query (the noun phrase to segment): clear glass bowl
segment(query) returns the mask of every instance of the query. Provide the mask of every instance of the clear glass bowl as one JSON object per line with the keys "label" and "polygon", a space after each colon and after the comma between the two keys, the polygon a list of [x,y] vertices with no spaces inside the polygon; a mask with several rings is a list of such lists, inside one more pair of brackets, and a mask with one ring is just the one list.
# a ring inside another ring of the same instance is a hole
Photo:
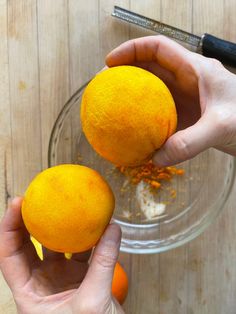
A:
{"label": "clear glass bowl", "polygon": [[[48,156],[49,167],[60,164],[67,163],[83,164],[96,170],[105,177],[112,188],[116,199],[116,205],[113,220],[122,227],[121,251],[132,253],[158,253],[177,247],[193,239],[204,231],[208,225],[212,222],[221,211],[231,191],[235,175],[235,161],[233,157],[213,149],[209,150],[178,166],[186,171],[184,175],[175,177],[169,182],[164,183],[161,189],[154,195],[148,192],[143,183],[136,185],[130,184],[126,177],[117,170],[114,165],[97,155],[87,141],[81,129],[80,114],[81,97],[86,83],[71,98],[64,106],[56,121],[51,134]],[[159,206],[161,210],[165,209],[164,214],[153,217],[146,216],[143,208],[144,204],[148,206]]]}

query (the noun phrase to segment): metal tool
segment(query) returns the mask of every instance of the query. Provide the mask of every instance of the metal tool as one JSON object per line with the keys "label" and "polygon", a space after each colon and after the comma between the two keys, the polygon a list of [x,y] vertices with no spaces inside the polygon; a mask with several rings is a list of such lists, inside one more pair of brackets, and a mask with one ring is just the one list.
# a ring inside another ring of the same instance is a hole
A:
{"label": "metal tool", "polygon": [[112,15],[113,16],[120,19],[130,23],[135,24],[142,27],[175,39],[184,42],[193,46],[197,47],[197,51],[203,54],[204,56],[218,59],[223,63],[236,67],[236,44],[216,37],[212,35],[206,33],[200,37],[198,36],[182,30],[160,22],[117,6],[115,6]]}

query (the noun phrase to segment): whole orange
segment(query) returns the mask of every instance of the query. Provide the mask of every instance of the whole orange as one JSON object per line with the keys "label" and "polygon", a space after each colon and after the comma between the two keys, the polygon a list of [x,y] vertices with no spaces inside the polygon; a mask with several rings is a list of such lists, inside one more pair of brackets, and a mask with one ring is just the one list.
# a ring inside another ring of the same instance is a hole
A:
{"label": "whole orange", "polygon": [[93,80],[87,86],[82,97],[81,114],[81,119],[83,130],[89,142],[98,153],[106,159],[117,165],[132,166],[141,164],[151,158],[153,153],[163,145],[169,136],[175,132],[177,121],[177,115],[174,101],[170,92],[165,84],[157,77],[153,74],[143,69],[132,66],[117,66],[106,70],[97,74]]}
{"label": "whole orange", "polygon": [[114,272],[112,284],[112,292],[113,296],[117,299],[120,304],[123,304],[125,300],[128,293],[128,278],[126,273],[122,266],[117,262],[115,267]]}
{"label": "whole orange", "polygon": [[67,164],[53,167],[46,170],[37,175],[30,184],[25,194],[22,206],[22,214],[25,225],[31,235],[44,246],[55,251],[72,253],[86,251],[95,245],[103,233],[111,218],[114,208],[114,197],[110,188],[98,172],[87,167],[79,165],[71,165]]}

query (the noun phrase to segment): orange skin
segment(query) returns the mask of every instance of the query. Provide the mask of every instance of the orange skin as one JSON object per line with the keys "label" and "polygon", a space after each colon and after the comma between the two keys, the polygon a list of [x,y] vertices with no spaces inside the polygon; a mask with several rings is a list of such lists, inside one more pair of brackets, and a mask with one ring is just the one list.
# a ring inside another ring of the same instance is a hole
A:
{"label": "orange skin", "polygon": [[113,213],[115,203],[113,194],[110,188],[103,178],[95,171],[87,167],[76,165],[60,165],[46,170],[37,175],[31,183],[26,191],[22,206],[22,216],[27,229],[32,236],[44,246],[54,251],[65,253],[74,253],[86,251],[96,245],[109,222]]}
{"label": "orange skin", "polygon": [[128,293],[128,279],[127,275],[125,271],[119,263],[117,262],[115,267],[112,284],[112,293],[115,298],[116,298],[121,305],[123,304],[125,300]]}
{"label": "orange skin", "polygon": [[174,101],[167,87],[161,80],[151,73],[143,69],[132,66],[121,66],[110,68],[96,75],[86,88],[83,95],[81,109],[81,119],[83,130],[89,142],[92,146],[101,156],[117,165],[124,166],[134,166],[142,164],[151,158],[155,150],[160,148],[171,135],[175,132],[177,121],[177,115]]}

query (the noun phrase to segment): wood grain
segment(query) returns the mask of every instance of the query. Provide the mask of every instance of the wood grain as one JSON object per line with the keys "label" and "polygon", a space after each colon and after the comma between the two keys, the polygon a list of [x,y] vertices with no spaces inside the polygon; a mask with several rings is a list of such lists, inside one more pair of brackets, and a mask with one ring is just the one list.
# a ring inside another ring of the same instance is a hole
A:
{"label": "wood grain", "polygon": [[[115,4],[184,29],[200,35],[205,32],[236,42],[236,4],[234,0],[217,1],[203,0],[93,0],[89,1],[75,0],[0,0],[0,126],[0,217],[2,216],[9,196],[23,193],[31,178],[43,168],[47,167],[47,156],[49,137],[56,118],[67,99],[85,82],[104,66],[104,58],[109,51],[127,39],[148,35],[152,33],[113,19],[110,15]],[[236,234],[235,221],[236,185],[222,215],[199,238],[180,248],[158,255],[136,255],[120,254],[120,260],[128,272],[130,284],[129,294],[124,306],[126,313],[137,314],[235,314],[236,276]],[[4,280],[0,275],[0,314],[16,313],[14,302]],[[72,119],[68,134],[64,134],[66,146],[76,127],[76,121]],[[71,159],[70,153],[65,158]]]}
{"label": "wood grain", "polygon": [[111,14],[113,10],[114,4],[125,8],[129,8],[129,0],[118,0],[114,1],[100,0],[99,11],[99,31],[100,29],[99,35],[100,51],[101,65],[104,66],[105,64],[104,60],[107,54],[114,48],[123,42],[129,39],[129,25],[121,22],[111,17]]}
{"label": "wood grain", "polygon": [[41,170],[41,129],[39,99],[38,58],[36,1],[24,0],[26,1],[8,1],[8,46],[9,68],[9,78],[11,117],[12,150],[13,180],[13,187],[12,189],[14,194],[19,194],[23,193],[26,187],[33,176]]}
{"label": "wood grain", "polygon": [[[0,36],[1,40],[0,51],[0,220],[4,213],[7,204],[7,199],[9,194],[7,178],[6,176],[7,170],[9,175],[11,174],[11,138],[10,115],[9,83],[8,53],[7,23],[7,0],[0,0]],[[1,299],[0,306],[0,313],[15,313],[14,301],[13,301],[10,289],[7,286],[1,273],[0,274]],[[6,167],[6,158],[7,156],[8,164],[10,167]]]}
{"label": "wood grain", "polygon": [[0,216],[7,205],[7,200],[11,193],[11,182],[12,184],[11,175],[12,175],[11,166],[12,161],[11,158],[11,128],[10,119],[11,115],[10,106],[9,83],[9,71],[8,52],[7,11],[7,1],[1,0],[0,3],[0,37],[1,39],[0,52],[0,109],[1,107],[0,114],[0,164],[1,162],[0,170],[1,174],[0,175]]}
{"label": "wood grain", "polygon": [[232,12],[236,12],[236,1],[226,0],[224,2],[224,19],[225,23],[223,23],[223,32],[224,38],[231,41],[236,42],[236,31],[235,33],[236,25],[236,20],[233,16]]}
{"label": "wood grain", "polygon": [[82,85],[94,76],[96,72],[100,70],[101,66],[99,31],[99,8],[98,1],[94,0],[86,2],[82,0],[69,0],[68,8],[69,38],[69,56],[70,62],[69,66],[70,72],[70,90],[72,94]]}
{"label": "wood grain", "polygon": [[38,40],[39,62],[39,75],[40,97],[40,115],[41,123],[42,153],[43,168],[47,168],[47,155],[49,138],[54,122],[62,107],[70,95],[69,87],[69,49],[68,6],[68,2],[65,0],[58,0],[56,5],[52,5],[52,1],[44,0],[37,1],[38,27]]}

